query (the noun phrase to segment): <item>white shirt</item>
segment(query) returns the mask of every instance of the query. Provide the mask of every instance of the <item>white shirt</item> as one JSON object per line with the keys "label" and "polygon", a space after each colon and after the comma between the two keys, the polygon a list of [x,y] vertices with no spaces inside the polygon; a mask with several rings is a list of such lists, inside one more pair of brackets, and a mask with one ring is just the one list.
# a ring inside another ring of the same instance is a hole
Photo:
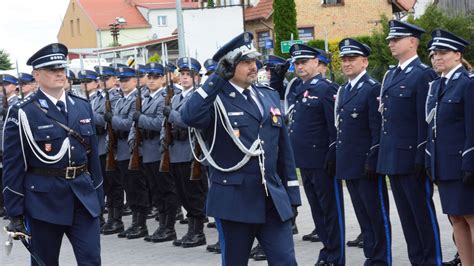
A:
{"label": "white shirt", "polygon": [[451,70],[444,76],[443,75],[442,73],[441,77],[444,77],[446,78],[446,83],[445,83],[446,85],[454,73],[455,72],[463,65],[460,62],[458,65]]}
{"label": "white shirt", "polygon": [[[66,91],[62,90],[62,94],[60,98],[58,99],[48,94],[40,88],[40,89],[52,103],[56,106],[56,105],[58,101],[62,101],[65,105],[65,110],[67,113],[67,109],[66,98],[65,92]],[[58,108],[57,106],[58,110],[60,110],[59,106]]]}
{"label": "white shirt", "polygon": [[192,86],[191,88],[185,90],[183,89],[181,93],[183,100],[190,92],[194,91],[193,90]]}
{"label": "white shirt", "polygon": [[411,58],[407,60],[402,64],[399,63],[398,67],[400,67],[402,71],[413,61],[418,58],[418,55],[416,55]]}
{"label": "white shirt", "polygon": [[360,79],[362,76],[366,74],[366,70],[363,70],[357,77],[352,80],[349,80],[350,85],[351,83],[351,88],[355,88],[354,87]]}
{"label": "white shirt", "polygon": [[149,94],[151,98],[155,98],[154,97],[156,94],[164,89],[164,87],[163,87],[159,89],[154,92],[152,92]]}
{"label": "white shirt", "polygon": [[131,95],[138,89],[134,88],[130,93],[123,97],[127,100],[128,100],[128,99],[130,96]]}
{"label": "white shirt", "polygon": [[[262,116],[263,116],[263,107],[257,97],[256,93],[250,85],[247,89],[250,91],[250,94],[253,100],[257,105],[259,109]],[[245,89],[235,84],[230,81],[229,81],[238,91],[246,100],[247,98],[247,97],[243,92]]]}

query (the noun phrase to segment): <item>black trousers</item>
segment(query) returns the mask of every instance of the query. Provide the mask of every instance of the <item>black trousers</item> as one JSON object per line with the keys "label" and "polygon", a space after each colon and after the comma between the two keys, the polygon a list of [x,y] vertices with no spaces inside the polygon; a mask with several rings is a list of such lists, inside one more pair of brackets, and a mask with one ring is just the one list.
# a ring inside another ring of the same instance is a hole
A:
{"label": "black trousers", "polygon": [[114,171],[106,171],[106,154],[99,156],[100,160],[101,166],[104,179],[104,193],[107,198],[107,206],[113,208],[122,208],[124,204],[124,189],[123,187],[122,178],[118,169]]}
{"label": "black trousers", "polygon": [[200,180],[192,181],[190,180],[191,172],[191,162],[185,162],[181,163],[170,163],[170,173],[175,181],[176,186],[176,190],[181,203],[187,212],[187,217],[200,218],[205,218],[205,213],[204,211],[208,187],[208,182],[205,169],[203,166],[202,171],[202,176]]}
{"label": "black trousers", "polygon": [[153,205],[157,208],[160,213],[172,214],[176,214],[177,202],[177,195],[175,186],[175,182],[172,176],[168,173],[164,173],[159,171],[160,161],[157,162],[145,163],[143,165],[144,172],[147,178],[152,201]]}
{"label": "black trousers", "polygon": [[[117,161],[117,165],[123,182],[123,186],[127,195],[127,201],[132,211],[144,213],[148,213],[149,202],[147,185],[145,176],[141,170],[135,171],[128,170],[129,160],[123,161]],[[140,168],[143,169],[143,167]]]}
{"label": "black trousers", "polygon": [[0,168],[0,208],[3,208],[4,207],[3,190],[3,168]]}

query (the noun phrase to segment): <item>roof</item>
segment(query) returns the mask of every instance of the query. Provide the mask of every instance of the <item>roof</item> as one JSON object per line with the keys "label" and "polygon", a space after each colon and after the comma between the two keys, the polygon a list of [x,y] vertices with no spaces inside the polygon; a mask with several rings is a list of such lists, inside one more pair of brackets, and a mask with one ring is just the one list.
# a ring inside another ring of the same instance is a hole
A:
{"label": "roof", "polygon": [[260,19],[266,20],[272,15],[273,11],[273,0],[260,0],[254,7],[249,7],[244,10],[245,21],[261,20]]}
{"label": "roof", "polygon": [[[176,7],[176,1],[174,0],[135,0],[136,5],[147,9],[175,9]],[[184,0],[182,0],[182,8],[196,8],[200,7],[200,3],[198,2],[184,2]]]}
{"label": "roof", "polygon": [[416,3],[416,1],[414,0],[394,0],[396,1],[391,1],[400,8],[405,11],[409,11],[409,10],[413,9],[413,8]]}
{"label": "roof", "polygon": [[93,52],[100,52],[100,53],[118,50],[123,50],[128,48],[137,47],[143,47],[170,41],[176,40],[179,38],[176,36],[168,36],[170,37],[166,37],[158,39],[140,42],[114,47],[110,47],[102,49],[99,49]]}
{"label": "roof", "polygon": [[[115,17],[124,17],[127,23],[120,26],[123,28],[147,28],[151,26],[138,10],[132,0],[77,0],[77,3],[81,6],[85,13],[90,19],[97,29],[109,29],[109,24],[115,22]],[[148,0],[151,2],[155,0]]]}

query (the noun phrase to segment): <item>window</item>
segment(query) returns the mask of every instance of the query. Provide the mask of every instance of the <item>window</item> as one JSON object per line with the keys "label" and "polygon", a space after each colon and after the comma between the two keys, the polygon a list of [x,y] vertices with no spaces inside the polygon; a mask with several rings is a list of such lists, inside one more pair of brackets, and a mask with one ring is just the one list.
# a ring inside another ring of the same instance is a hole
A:
{"label": "window", "polygon": [[76,19],[77,27],[77,34],[80,35],[81,35],[80,26],[80,19],[78,18]]}
{"label": "window", "polygon": [[157,25],[160,26],[167,26],[167,17],[165,16],[158,16],[157,19]]}
{"label": "window", "polygon": [[300,27],[302,28],[298,28],[298,33],[299,39],[305,42],[306,43],[309,41],[314,39],[314,27]]}
{"label": "window", "polygon": [[74,37],[74,24],[73,26],[74,20],[70,20],[70,28],[71,36]]}
{"label": "window", "polygon": [[265,55],[268,54],[268,50],[273,49],[273,41],[272,34],[269,32],[271,31],[260,31],[262,32],[257,32],[257,47],[260,52]]}
{"label": "window", "polygon": [[321,0],[322,5],[325,6],[337,6],[344,5],[344,0]]}

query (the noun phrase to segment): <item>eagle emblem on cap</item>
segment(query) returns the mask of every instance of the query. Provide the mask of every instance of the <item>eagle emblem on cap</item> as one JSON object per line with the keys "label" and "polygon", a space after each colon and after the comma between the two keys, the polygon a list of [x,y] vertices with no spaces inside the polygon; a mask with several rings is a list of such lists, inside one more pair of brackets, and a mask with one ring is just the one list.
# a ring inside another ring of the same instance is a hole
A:
{"label": "eagle emblem on cap", "polygon": [[245,42],[249,42],[250,41],[250,37],[248,33],[246,33],[248,32],[244,33],[244,40]]}
{"label": "eagle emblem on cap", "polygon": [[150,65],[153,69],[155,67],[155,63],[151,63]]}
{"label": "eagle emblem on cap", "polygon": [[299,45],[297,44],[294,45],[295,49],[295,50],[299,50]]}
{"label": "eagle emblem on cap", "polygon": [[188,62],[188,58],[184,57],[186,58],[183,58],[183,63],[187,63]]}
{"label": "eagle emblem on cap", "polygon": [[52,51],[55,53],[59,52],[59,48],[57,44],[53,44],[52,47]]}
{"label": "eagle emblem on cap", "polygon": [[349,44],[350,46],[350,42],[347,38],[344,43],[344,45],[348,46]]}
{"label": "eagle emblem on cap", "polygon": [[124,71],[123,67],[119,67],[118,71],[119,69],[119,72],[123,72]]}
{"label": "eagle emblem on cap", "polygon": [[394,21],[391,21],[390,23],[390,27],[394,27],[395,25]]}
{"label": "eagle emblem on cap", "polygon": [[441,37],[441,31],[439,30],[436,31],[436,36],[439,37]]}

